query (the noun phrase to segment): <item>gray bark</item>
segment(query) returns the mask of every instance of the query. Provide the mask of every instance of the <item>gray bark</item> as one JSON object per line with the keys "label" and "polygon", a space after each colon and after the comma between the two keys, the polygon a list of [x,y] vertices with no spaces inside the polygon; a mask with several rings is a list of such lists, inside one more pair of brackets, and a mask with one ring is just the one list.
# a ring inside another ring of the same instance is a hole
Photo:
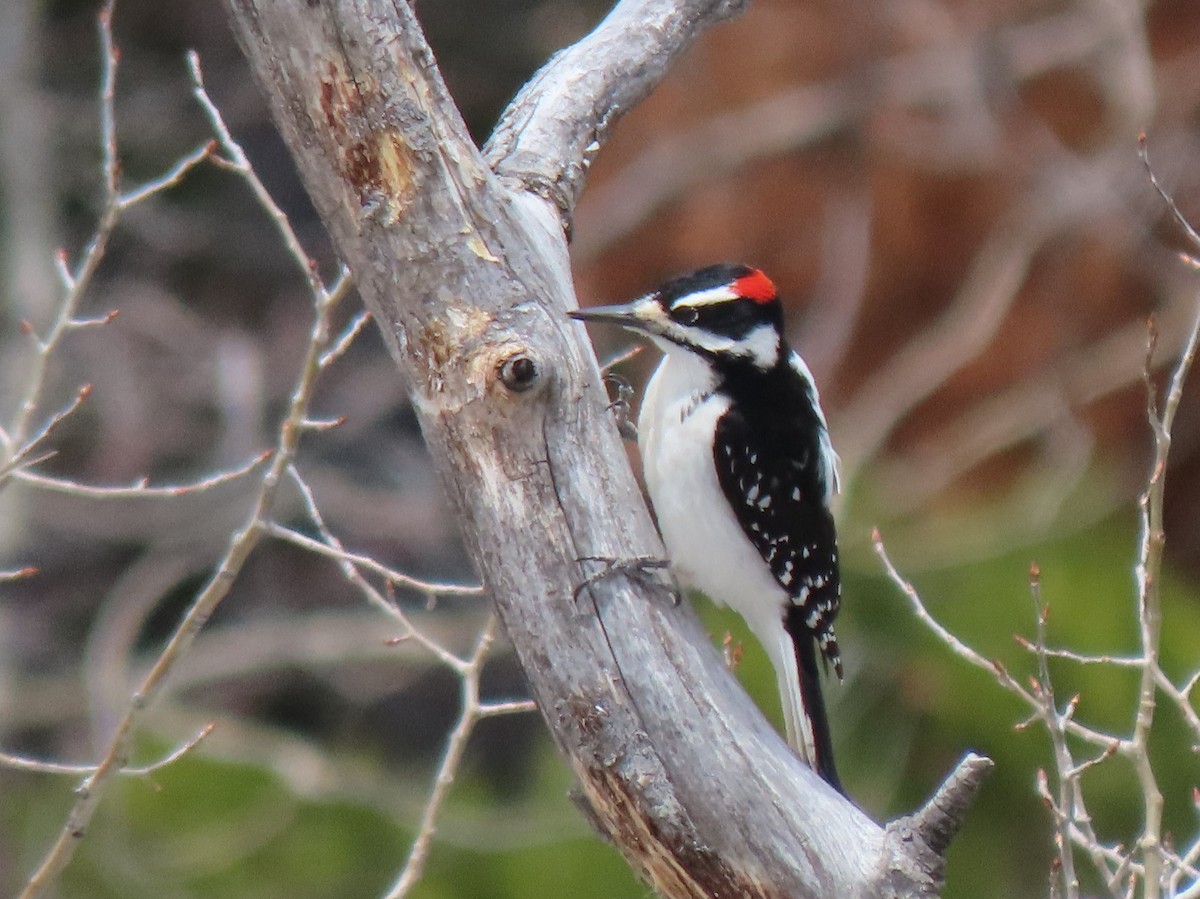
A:
{"label": "gray bark", "polygon": [[688,604],[673,605],[668,589],[615,574],[575,591],[599,566],[583,557],[662,557],[663,551],[623,452],[585,334],[564,315],[574,305],[565,232],[590,159],[619,114],[643,97],[704,26],[732,14],[738,4],[719,0],[641,0],[621,3],[591,37],[553,59],[514,102],[484,155],[472,144],[409,6],[402,0],[226,0],[239,38],[340,255],[349,265],[407,384],[432,453],[473,555],[555,740],[577,777],[595,824],[663,897],[930,896],[938,893],[943,846],[927,838],[956,828],[962,803],[941,803],[958,816],[884,829],[830,789],[793,755],[728,673]]}

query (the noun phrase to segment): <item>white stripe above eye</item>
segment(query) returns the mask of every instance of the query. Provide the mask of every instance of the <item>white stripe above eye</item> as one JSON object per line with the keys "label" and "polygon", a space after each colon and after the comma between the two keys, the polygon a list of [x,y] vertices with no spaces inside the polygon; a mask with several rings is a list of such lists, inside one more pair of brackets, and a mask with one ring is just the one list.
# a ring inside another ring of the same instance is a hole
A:
{"label": "white stripe above eye", "polygon": [[671,303],[671,310],[682,307],[699,307],[737,300],[739,296],[733,292],[732,285],[727,284],[692,293],[684,294]]}

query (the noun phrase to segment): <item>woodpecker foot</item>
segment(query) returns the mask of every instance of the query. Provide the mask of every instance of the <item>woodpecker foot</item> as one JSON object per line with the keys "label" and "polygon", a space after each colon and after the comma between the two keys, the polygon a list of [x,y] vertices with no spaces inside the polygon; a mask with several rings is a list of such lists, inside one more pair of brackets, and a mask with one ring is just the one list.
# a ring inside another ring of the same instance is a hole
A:
{"label": "woodpecker foot", "polygon": [[609,411],[613,414],[619,433],[624,439],[636,442],[638,435],[636,426],[633,421],[631,414],[634,389],[628,380],[622,376],[613,372],[609,372],[604,375],[606,385],[612,385],[613,398],[608,407]]}
{"label": "woodpecker foot", "polygon": [[577,603],[583,591],[615,575],[623,575],[642,584],[667,589],[672,597],[672,605],[679,605],[683,598],[668,574],[664,577],[670,566],[669,560],[650,557],[638,557],[627,559],[620,559],[598,556],[583,556],[578,559],[579,562],[596,562],[604,566],[601,570],[587,577],[575,588],[574,599]]}

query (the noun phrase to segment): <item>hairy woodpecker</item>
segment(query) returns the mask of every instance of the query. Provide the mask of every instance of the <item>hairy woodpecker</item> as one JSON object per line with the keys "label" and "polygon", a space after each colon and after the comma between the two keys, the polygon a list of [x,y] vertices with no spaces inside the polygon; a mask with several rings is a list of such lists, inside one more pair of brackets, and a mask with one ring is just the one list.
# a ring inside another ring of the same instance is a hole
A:
{"label": "hairy woodpecker", "polygon": [[830,500],[838,488],[838,465],[812,374],[784,339],[782,308],[774,284],[762,271],[742,265],[720,264],[689,273],[628,304],[573,311],[576,319],[613,323],[650,338],[665,354],[647,385],[637,423],[646,484],[673,571],[686,584],[740,613],[767,653],[776,671],[789,743],[829,784],[840,790],[819,678],[817,652],[843,676],[834,624],[841,598],[838,553]]}

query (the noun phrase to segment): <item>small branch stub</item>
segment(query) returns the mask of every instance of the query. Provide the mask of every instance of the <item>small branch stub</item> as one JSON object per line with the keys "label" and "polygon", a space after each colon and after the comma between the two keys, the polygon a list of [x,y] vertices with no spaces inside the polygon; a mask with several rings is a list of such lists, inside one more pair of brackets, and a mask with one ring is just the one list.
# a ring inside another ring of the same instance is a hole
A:
{"label": "small branch stub", "polygon": [[966,815],[994,766],[992,759],[973,753],[968,753],[925,805],[915,813],[898,819],[887,825],[885,859],[890,858],[877,882],[881,895],[892,896],[926,895],[922,890],[932,883],[939,891],[944,878],[945,856],[951,841],[965,821]]}

